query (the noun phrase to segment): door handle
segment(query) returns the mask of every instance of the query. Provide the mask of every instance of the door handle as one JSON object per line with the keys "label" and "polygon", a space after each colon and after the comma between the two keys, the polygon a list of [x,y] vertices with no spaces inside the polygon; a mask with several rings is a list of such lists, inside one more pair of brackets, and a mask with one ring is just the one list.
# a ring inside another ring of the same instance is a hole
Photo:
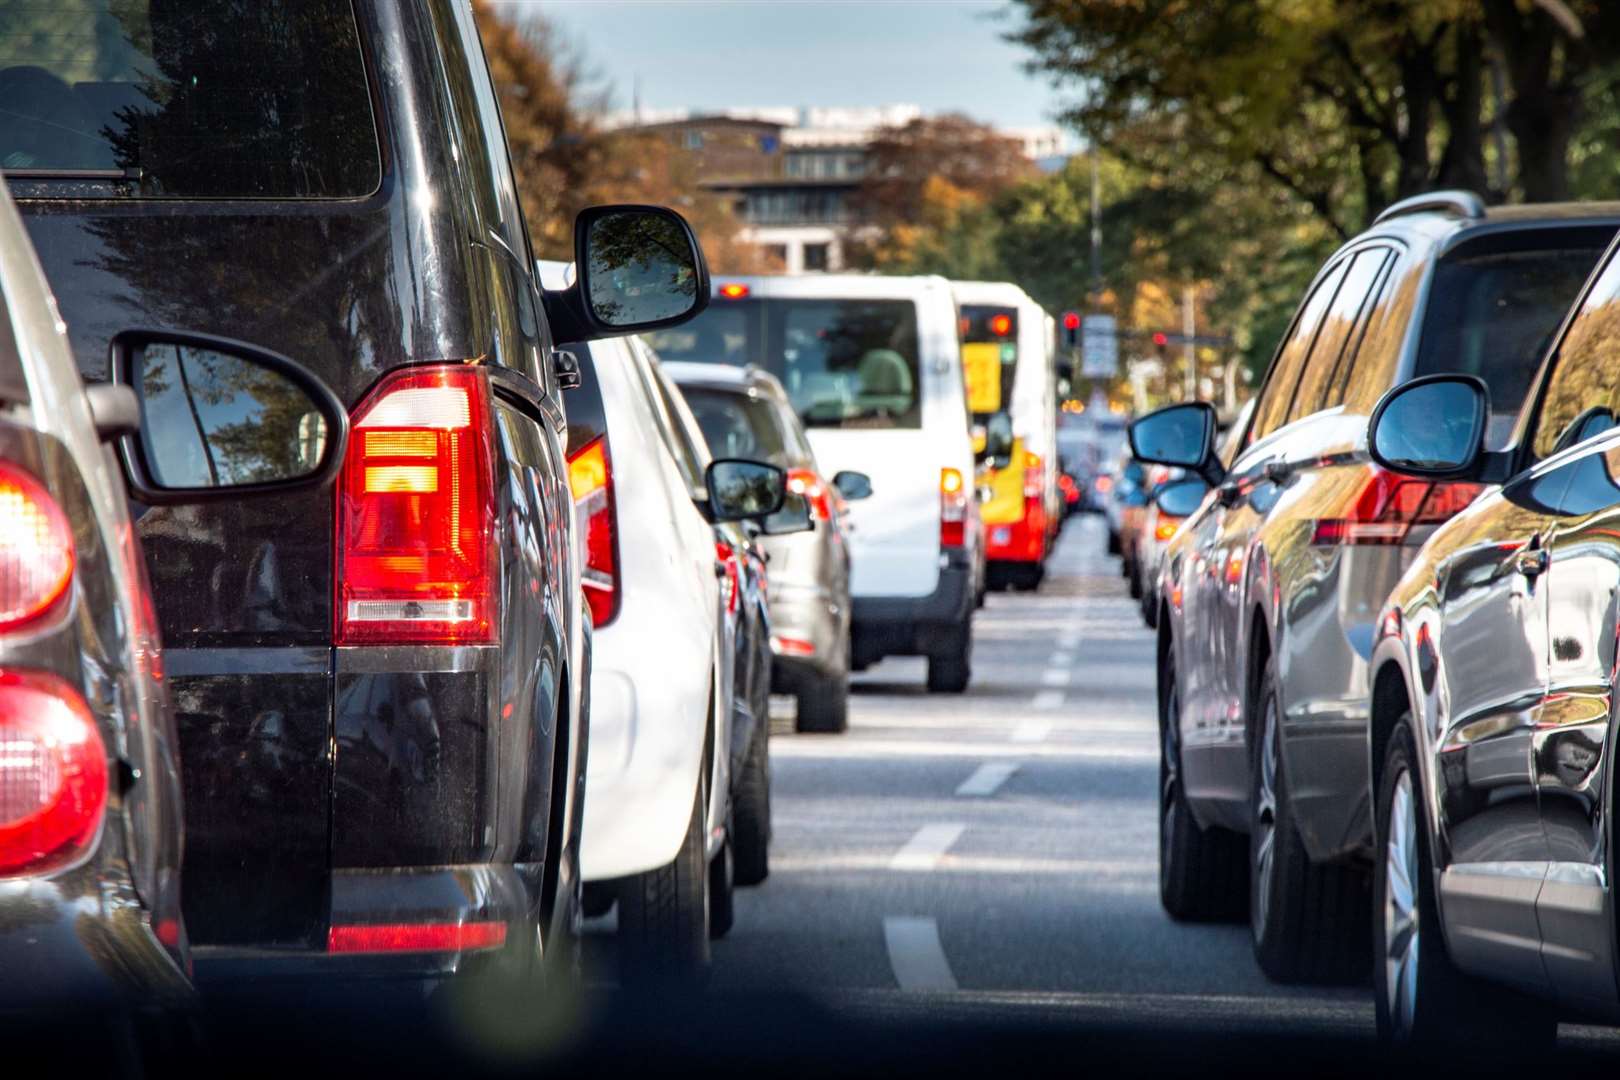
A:
{"label": "door handle", "polygon": [[1547,570],[1550,561],[1549,552],[1545,549],[1538,546],[1522,548],[1513,556],[1513,566],[1516,572],[1527,578],[1534,579]]}

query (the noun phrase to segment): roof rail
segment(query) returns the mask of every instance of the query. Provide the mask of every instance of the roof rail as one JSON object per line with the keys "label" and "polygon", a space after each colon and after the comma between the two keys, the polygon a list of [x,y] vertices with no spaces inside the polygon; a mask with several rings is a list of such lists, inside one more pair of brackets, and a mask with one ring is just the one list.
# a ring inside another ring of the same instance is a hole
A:
{"label": "roof rail", "polygon": [[1471,220],[1483,219],[1485,215],[1485,205],[1478,195],[1467,190],[1456,189],[1430,192],[1403,199],[1389,206],[1375,218],[1373,224],[1379,224],[1396,217],[1423,212],[1437,211],[1446,212]]}

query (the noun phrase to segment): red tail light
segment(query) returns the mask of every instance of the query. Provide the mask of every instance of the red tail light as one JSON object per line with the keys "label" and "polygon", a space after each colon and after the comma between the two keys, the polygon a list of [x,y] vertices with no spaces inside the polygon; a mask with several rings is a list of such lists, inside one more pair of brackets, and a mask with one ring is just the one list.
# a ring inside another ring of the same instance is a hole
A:
{"label": "red tail light", "polygon": [[1482,485],[1464,482],[1439,482],[1402,478],[1375,466],[1368,466],[1364,484],[1346,518],[1317,520],[1312,543],[1325,546],[1352,545],[1398,545],[1403,543],[1413,525],[1442,523],[1469,505],[1483,490]]}
{"label": "red tail light", "polygon": [[942,468],[940,479],[940,544],[942,548],[963,546],[966,541],[966,528],[968,496],[962,473],[955,468]]}
{"label": "red tail light", "polygon": [[463,923],[336,925],[329,927],[328,948],[329,953],[436,952],[446,952],[498,948],[505,944],[507,927],[504,922],[480,921]]}
{"label": "red tail light", "polygon": [[62,511],[44,488],[30,476],[7,463],[0,463],[0,631],[15,629],[52,609],[65,596],[74,571],[75,553],[71,529]]}
{"label": "red tail light", "polygon": [[811,640],[783,635],[772,634],[771,643],[774,652],[781,655],[794,656],[810,656],[815,655],[816,649],[815,643]]}
{"label": "red tail light", "polygon": [[723,541],[716,541],[716,554],[717,564],[723,572],[722,582],[721,586],[727,614],[735,614],[738,608],[741,587],[739,561],[733,548]]}
{"label": "red tail light", "polygon": [[339,489],[336,637],[340,644],[426,643],[459,644],[492,642],[496,638],[498,596],[489,393],[484,373],[471,366],[433,366],[406,370],[386,378],[358,408]]}
{"label": "red tail light", "polygon": [[812,518],[818,521],[828,521],[831,517],[831,499],[829,488],[814,471],[806,469],[791,469],[787,475],[787,490],[791,493],[803,496],[809,505]]}
{"label": "red tail light", "polygon": [[570,482],[576,510],[576,525],[584,534],[583,588],[595,626],[599,628],[608,624],[616,615],[620,595],[616,540],[616,512],[610,455],[605,436],[599,436],[570,456]]}
{"label": "red tail light", "polygon": [[1025,459],[1024,488],[1024,495],[1026,499],[1041,499],[1044,485],[1044,476],[1041,456],[1033,452],[1026,452]]}
{"label": "red tail light", "polygon": [[107,753],[92,716],[82,697],[69,684],[50,674],[0,671],[0,876],[36,871],[71,857],[93,841],[102,822],[108,795]]}

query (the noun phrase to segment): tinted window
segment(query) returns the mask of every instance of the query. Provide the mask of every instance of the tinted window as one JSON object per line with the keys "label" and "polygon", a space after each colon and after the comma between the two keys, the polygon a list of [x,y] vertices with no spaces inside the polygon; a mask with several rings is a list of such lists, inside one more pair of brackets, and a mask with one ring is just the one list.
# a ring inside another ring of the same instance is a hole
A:
{"label": "tinted window", "polygon": [[1304,304],[1280,350],[1260,393],[1254,424],[1247,439],[1249,443],[1265,437],[1285,422],[1302,370],[1307,358],[1318,327],[1346,269],[1347,260],[1339,263],[1325,276]]}
{"label": "tinted window", "polygon": [[1581,305],[1559,347],[1540,408],[1531,447],[1538,458],[1551,454],[1570,425],[1594,407],[1609,409],[1612,414],[1620,410],[1620,260],[1611,258]]}
{"label": "tinted window", "polygon": [[757,365],[778,376],[805,426],[880,429],[921,427],[920,378],[916,308],[911,301],[893,300],[781,299],[730,301],[717,299],[700,317],[681,327],[646,335],[663,360]]}
{"label": "tinted window", "polygon": [[1462,372],[1483,377],[1490,390],[1492,415],[1486,444],[1494,449],[1505,445],[1526,393],[1552,337],[1597,260],[1610,234],[1585,234],[1585,243],[1548,248],[1544,237],[1530,237],[1543,246],[1527,248],[1517,239],[1505,251],[1494,237],[1490,246],[1468,245],[1436,266],[1425,313],[1414,374]]}
{"label": "tinted window", "polygon": [[1292,420],[1341,404],[1341,390],[1334,377],[1340,368],[1342,354],[1387,257],[1387,249],[1373,248],[1356,254],[1324,318],[1297,391],[1288,419]]}
{"label": "tinted window", "polygon": [[369,194],[379,186],[380,158],[357,32],[348,0],[196,0],[181,4],[156,0],[13,0],[0,8],[0,166],[7,170],[122,172],[130,193],[154,197],[247,198],[353,197]]}
{"label": "tinted window", "polygon": [[1416,258],[1397,264],[1387,277],[1368,316],[1359,346],[1354,351],[1343,378],[1343,403],[1350,412],[1369,415],[1378,400],[1392,385],[1424,278],[1425,262]]}
{"label": "tinted window", "polygon": [[975,421],[981,422],[991,413],[1006,409],[1010,406],[1017,367],[1017,309],[1008,307],[984,305],[964,305],[959,309],[963,366],[968,392],[968,404]]}
{"label": "tinted window", "polygon": [[685,387],[683,393],[688,405],[705,437],[710,453],[716,457],[733,457],[767,461],[785,468],[794,466],[781,431],[777,427],[775,413],[768,403],[745,394],[713,389]]}

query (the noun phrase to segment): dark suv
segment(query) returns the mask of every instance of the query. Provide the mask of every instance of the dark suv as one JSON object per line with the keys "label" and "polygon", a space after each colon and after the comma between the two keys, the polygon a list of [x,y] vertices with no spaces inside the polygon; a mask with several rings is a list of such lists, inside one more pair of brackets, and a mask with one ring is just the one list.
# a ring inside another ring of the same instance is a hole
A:
{"label": "dark suv", "polygon": [[1471,193],[1431,194],[1394,205],[1332,257],[1311,285],[1258,393],[1249,424],[1220,460],[1215,453],[1216,415],[1206,403],[1178,404],[1134,423],[1132,449],[1141,460],[1192,468],[1216,487],[1170,543],[1161,577],[1158,654],[1163,742],[1160,857],[1162,901],[1173,916],[1190,918],[1249,912],[1257,960],[1269,975],[1284,980],[1340,977],[1364,969],[1369,953],[1368,665],[1381,605],[1425,538],[1481,492],[1478,483],[1407,480],[1373,463],[1366,444],[1368,414],[1383,392],[1416,377],[1451,372],[1476,376],[1490,387],[1490,445],[1503,446],[1541,358],[1568,307],[1620,223],[1620,206],[1597,204],[1487,208]]}
{"label": "dark suv", "polygon": [[[0,70],[0,158],[57,297],[85,378],[106,379],[112,333],[131,325],[238,339],[292,358],[333,389],[351,415],[352,437],[335,485],[262,498],[175,506],[137,491],[135,510],[159,618],[180,743],[186,828],[181,897],[200,976],[237,970],[441,975],[468,967],[526,971],[545,955],[568,958],[579,916],[578,835],[586,724],[587,640],[574,547],[562,391],[577,369],[553,345],[679,321],[708,302],[706,273],[690,232],[675,214],[647,208],[599,208],[580,215],[575,246],[581,281],[565,292],[541,294],[492,86],[469,6],[449,0],[68,0],[0,17],[12,66]],[[209,481],[231,469],[232,455],[196,452],[206,414],[180,409],[152,429],[140,452]]]}

